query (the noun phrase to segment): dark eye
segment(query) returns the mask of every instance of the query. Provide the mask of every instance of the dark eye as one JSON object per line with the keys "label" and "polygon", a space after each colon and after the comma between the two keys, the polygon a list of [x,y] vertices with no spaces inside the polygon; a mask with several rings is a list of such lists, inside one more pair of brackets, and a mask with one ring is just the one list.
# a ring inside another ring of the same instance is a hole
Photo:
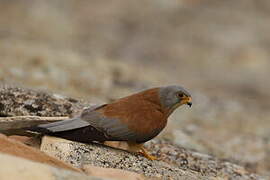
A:
{"label": "dark eye", "polygon": [[182,93],[178,93],[178,97],[183,98],[184,96],[184,94]]}

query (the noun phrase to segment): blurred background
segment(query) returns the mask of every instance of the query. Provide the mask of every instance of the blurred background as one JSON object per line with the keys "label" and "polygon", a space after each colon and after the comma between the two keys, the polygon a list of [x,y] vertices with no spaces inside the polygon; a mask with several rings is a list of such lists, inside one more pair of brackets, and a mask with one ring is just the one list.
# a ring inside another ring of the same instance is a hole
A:
{"label": "blurred background", "polygon": [[66,0],[11,0],[0,0],[0,83],[10,84],[53,92],[64,95],[87,100],[93,103],[106,102],[146,88],[175,84],[183,86],[191,92],[194,100],[192,108],[184,107],[177,110],[170,119],[168,127],[159,137],[166,138],[183,147],[210,154],[239,163],[254,172],[270,176],[270,59],[270,0],[218,0],[117,0],[113,1],[97,0],[86,1]]}

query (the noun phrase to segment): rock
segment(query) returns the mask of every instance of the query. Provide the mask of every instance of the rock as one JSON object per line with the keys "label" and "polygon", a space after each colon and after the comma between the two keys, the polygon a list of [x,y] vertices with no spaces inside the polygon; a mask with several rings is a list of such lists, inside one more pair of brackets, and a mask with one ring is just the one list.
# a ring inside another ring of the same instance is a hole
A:
{"label": "rock", "polygon": [[42,141],[41,150],[64,161],[72,164],[77,167],[84,167],[87,165],[92,165],[101,167],[122,169],[138,173],[143,174],[149,177],[155,177],[159,174],[164,178],[171,178],[176,179],[188,177],[191,179],[202,179],[205,177],[209,178],[213,177],[217,177],[221,178],[226,177],[236,179],[257,179],[263,179],[263,177],[257,175],[249,172],[245,168],[227,161],[220,160],[212,156],[184,149],[168,141],[160,140],[153,140],[147,144],[147,148],[159,158],[159,161],[150,161],[141,156],[126,152],[121,150],[115,149],[98,144],[84,144],[53,137],[45,136]]}
{"label": "rock", "polygon": [[40,144],[41,144],[40,138],[38,138],[26,136],[12,135],[13,136],[8,136],[9,139],[12,139],[22,143],[29,146],[34,147],[38,149],[40,148]]}
{"label": "rock", "polygon": [[50,165],[55,167],[62,168],[78,172],[81,172],[81,170],[70,165],[64,162],[50,156],[49,156],[42,152],[38,150],[31,147],[25,145],[19,142],[12,139],[8,138],[4,135],[1,135],[0,133],[0,152],[3,153],[19,157],[46,164]]}
{"label": "rock", "polygon": [[13,116],[47,116],[51,117],[68,116],[80,112],[82,108],[87,105],[75,99],[51,94],[40,91],[35,91],[33,90],[14,87],[4,85],[0,85],[0,116],[4,117]]}
{"label": "rock", "polygon": [[0,179],[9,179],[13,180],[17,179],[24,180],[33,180],[37,179],[44,180],[53,180],[57,179],[59,180],[63,179],[68,180],[79,180],[77,179],[84,180],[109,180],[109,178],[103,178],[99,177],[87,176],[81,173],[66,170],[53,167],[44,164],[31,161],[17,157],[12,156],[0,153],[0,161],[2,165],[0,167]]}
{"label": "rock", "polygon": [[[85,173],[89,175],[100,177],[109,178],[111,178],[119,180],[127,180],[125,179],[132,180],[143,180],[147,178],[145,176],[136,173],[122,170],[118,169],[108,168],[103,168],[90,165],[84,165],[82,168]],[[147,179],[149,179],[148,177]]]}
{"label": "rock", "polygon": [[112,168],[121,169],[138,173],[150,177],[162,177],[166,179],[178,179],[183,178],[194,179],[206,179],[199,174],[191,171],[186,171],[172,164],[169,164],[162,161],[152,161],[148,160],[140,155],[136,155],[122,150],[115,149],[98,144],[84,144],[76,142],[69,141],[64,139],[46,136],[42,140],[41,150],[47,153],[51,156],[53,156],[77,167],[83,167],[91,165],[107,168]]}
{"label": "rock", "polygon": [[158,156],[162,160],[171,164],[173,164],[182,169],[191,170],[209,178],[212,177],[224,178],[225,177],[229,179],[240,180],[260,179],[262,180],[266,178],[253,173],[249,171],[243,167],[235,164],[227,160],[222,160],[210,155],[205,154],[185,149],[178,146],[174,144],[167,140],[153,140],[147,144],[147,148],[151,149],[155,156]]}

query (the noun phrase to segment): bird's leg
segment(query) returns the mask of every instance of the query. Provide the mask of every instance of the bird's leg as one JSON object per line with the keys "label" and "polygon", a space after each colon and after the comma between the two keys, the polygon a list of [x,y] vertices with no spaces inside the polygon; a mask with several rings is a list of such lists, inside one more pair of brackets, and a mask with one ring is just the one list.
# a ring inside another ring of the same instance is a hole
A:
{"label": "bird's leg", "polygon": [[129,147],[128,150],[128,151],[132,152],[136,152],[141,154],[145,157],[150,160],[157,160],[157,157],[150,155],[148,151],[143,147],[143,144],[139,144],[132,142],[128,142]]}
{"label": "bird's leg", "polygon": [[157,160],[157,157],[154,156],[149,154],[147,150],[142,146],[141,147],[141,152],[140,153],[148,159],[151,160]]}

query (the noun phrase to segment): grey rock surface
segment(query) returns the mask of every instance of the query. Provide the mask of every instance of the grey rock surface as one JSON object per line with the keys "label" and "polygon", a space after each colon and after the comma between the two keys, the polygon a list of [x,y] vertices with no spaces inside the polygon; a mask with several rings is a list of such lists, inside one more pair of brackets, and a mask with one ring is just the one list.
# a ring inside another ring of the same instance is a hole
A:
{"label": "grey rock surface", "polygon": [[131,171],[151,177],[160,177],[167,179],[171,178],[176,179],[207,179],[196,172],[184,170],[174,165],[161,161],[152,161],[148,160],[140,155],[136,155],[122,150],[116,149],[98,144],[85,144],[79,143],[57,138],[46,137],[43,141],[41,146],[41,150],[47,153],[52,156],[54,156],[77,167],[82,167],[88,164],[101,167],[121,169]]}
{"label": "grey rock surface", "polygon": [[218,177],[240,180],[259,179],[265,179],[260,176],[247,171],[246,169],[239,165],[204,154],[188,150],[175,145],[168,141],[162,140],[152,140],[145,146],[160,159],[157,161],[151,161],[137,154],[132,154],[128,152],[121,150],[94,143],[90,144],[84,144],[70,141],[58,138],[44,137],[41,147],[41,150],[49,154],[75,166],[76,167],[82,167],[88,164],[101,167],[121,169],[136,172],[136,173],[143,174],[148,177],[161,177],[165,179],[186,179],[206,179]]}
{"label": "grey rock surface", "polygon": [[70,98],[55,94],[51,94],[40,91],[7,86],[8,85],[0,85],[0,116],[4,117],[13,116],[27,116],[31,115],[36,116],[69,116],[80,111],[86,105],[76,99]]}

